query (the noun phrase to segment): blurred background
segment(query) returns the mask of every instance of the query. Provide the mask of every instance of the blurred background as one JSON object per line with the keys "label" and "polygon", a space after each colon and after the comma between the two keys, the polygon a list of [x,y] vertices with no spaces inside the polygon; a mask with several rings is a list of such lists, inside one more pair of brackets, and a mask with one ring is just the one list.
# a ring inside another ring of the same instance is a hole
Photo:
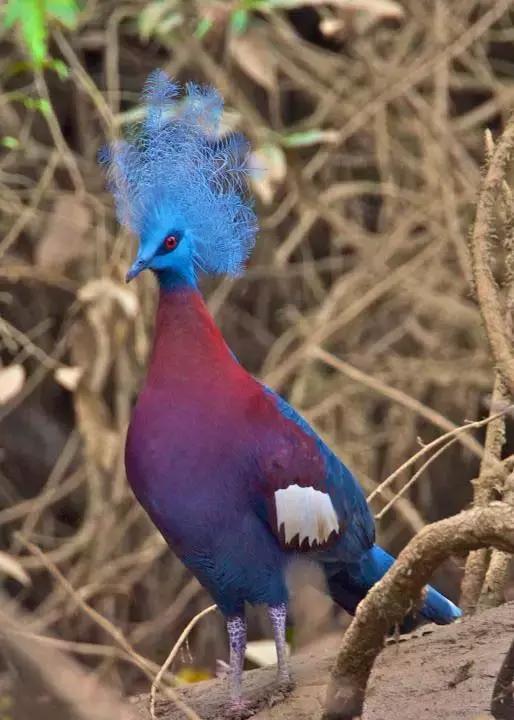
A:
{"label": "blurred background", "polygon": [[[103,142],[124,133],[142,116],[137,98],[148,72],[159,66],[181,81],[193,79],[214,84],[226,98],[225,128],[243,130],[250,138],[260,172],[252,183],[262,230],[246,276],[238,280],[222,280],[203,285],[209,306],[240,362],[287,397],[310,420],[357,475],[368,494],[425,444],[467,421],[487,416],[493,378],[491,361],[471,286],[467,241],[485,154],[484,130],[500,131],[514,102],[514,11],[510,1],[444,0],[166,0],[142,1],[8,0],[0,11],[0,582],[29,614],[27,632],[54,639],[108,683],[128,694],[148,688],[148,680],[132,658],[114,650],[112,639],[91,616],[92,609],[111,622],[153,669],[158,668],[187,622],[211,600],[170,552],[134,500],[123,474],[123,442],[132,404],[144,373],[156,298],[153,278],[145,275],[127,287],[123,279],[136,244],[117,224],[96,155]],[[395,553],[426,524],[468,506],[482,453],[483,429],[447,443],[425,468],[423,458],[372,499],[381,543]],[[226,653],[222,618],[214,612],[197,626],[172,667],[186,681],[210,676]],[[314,591],[303,588],[293,603],[291,642],[299,648],[341,628],[346,619]],[[435,581],[457,599],[463,560],[445,564]],[[251,613],[251,639],[270,634],[258,610]],[[296,588],[304,586],[303,570],[292,581]]]}

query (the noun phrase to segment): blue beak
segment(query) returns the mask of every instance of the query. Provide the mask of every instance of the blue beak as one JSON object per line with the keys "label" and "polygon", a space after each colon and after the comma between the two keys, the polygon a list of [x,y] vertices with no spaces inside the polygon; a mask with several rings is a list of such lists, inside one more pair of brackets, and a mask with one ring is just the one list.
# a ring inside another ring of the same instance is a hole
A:
{"label": "blue beak", "polygon": [[140,259],[136,259],[128,271],[125,279],[127,283],[134,279],[140,272],[146,268],[146,263],[143,259],[139,258]]}

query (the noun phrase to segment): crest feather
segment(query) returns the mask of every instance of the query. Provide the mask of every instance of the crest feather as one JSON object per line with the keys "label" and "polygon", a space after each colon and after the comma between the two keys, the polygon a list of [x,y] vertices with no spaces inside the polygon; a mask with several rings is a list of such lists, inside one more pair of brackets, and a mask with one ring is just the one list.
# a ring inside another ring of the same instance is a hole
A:
{"label": "crest feather", "polygon": [[166,121],[165,117],[167,109],[170,109],[172,99],[178,96],[180,91],[178,84],[174,82],[160,69],[155,69],[148,77],[145,83],[142,93],[142,99],[145,103],[147,107],[146,127],[158,130]]}
{"label": "crest feather", "polygon": [[181,98],[181,88],[160,69],[150,74],[145,84],[141,99],[146,109],[145,120],[133,129],[130,139],[113,143],[101,153],[100,162],[106,166],[109,188],[114,196],[119,221],[138,234],[142,243],[151,224],[169,216],[170,230],[178,223],[192,240],[194,265],[203,272],[214,274],[222,273],[237,275],[242,271],[255,242],[257,222],[248,193],[249,157],[250,149],[246,138],[238,132],[220,136],[220,125],[223,109],[223,99],[214,88],[188,83]]}

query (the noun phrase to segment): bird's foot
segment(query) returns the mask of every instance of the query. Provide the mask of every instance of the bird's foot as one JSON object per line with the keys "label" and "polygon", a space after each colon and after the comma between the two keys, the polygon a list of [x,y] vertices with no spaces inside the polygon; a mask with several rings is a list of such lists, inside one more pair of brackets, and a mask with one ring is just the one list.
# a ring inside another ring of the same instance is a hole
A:
{"label": "bird's foot", "polygon": [[280,690],[285,693],[291,692],[295,686],[295,682],[291,677],[288,672],[287,674],[279,674],[277,677],[277,685]]}
{"label": "bird's foot", "polygon": [[243,720],[250,717],[253,713],[253,710],[250,704],[246,701],[242,699],[236,699],[230,701],[226,708],[226,718],[230,718],[230,720]]}

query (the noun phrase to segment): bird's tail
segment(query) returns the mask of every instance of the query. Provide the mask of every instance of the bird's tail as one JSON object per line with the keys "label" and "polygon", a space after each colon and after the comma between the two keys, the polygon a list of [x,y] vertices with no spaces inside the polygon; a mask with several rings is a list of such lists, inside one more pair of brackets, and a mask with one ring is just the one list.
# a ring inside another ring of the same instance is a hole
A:
{"label": "bird's tail", "polygon": [[[330,593],[335,601],[351,614],[355,612],[356,607],[375,583],[381,579],[394,562],[394,558],[375,544],[361,559],[359,563],[355,563],[340,565],[333,562],[325,564],[325,569]],[[402,629],[407,630],[425,620],[439,624],[447,624],[452,622],[463,615],[458,607],[432,587],[428,586],[423,605],[417,613],[423,617],[415,617],[412,613],[406,620]]]}

